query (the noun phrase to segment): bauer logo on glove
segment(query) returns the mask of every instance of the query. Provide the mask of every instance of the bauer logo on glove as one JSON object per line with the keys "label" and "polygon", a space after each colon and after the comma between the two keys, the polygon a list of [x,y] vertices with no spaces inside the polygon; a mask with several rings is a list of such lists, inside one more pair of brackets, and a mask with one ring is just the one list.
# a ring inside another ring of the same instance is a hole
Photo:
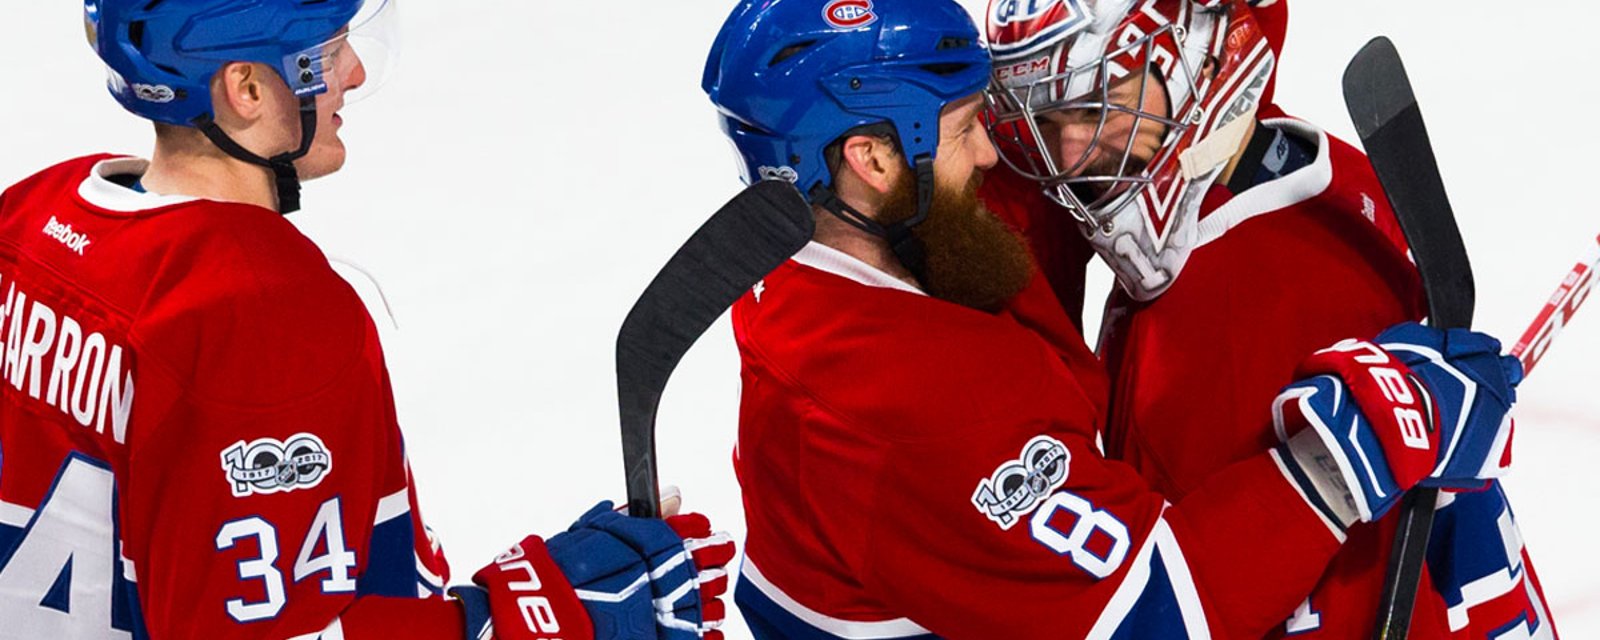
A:
{"label": "bauer logo on glove", "polygon": [[1297,371],[1304,379],[1284,389],[1274,404],[1274,423],[1284,446],[1277,451],[1286,471],[1321,512],[1342,525],[1381,518],[1405,491],[1416,485],[1452,488],[1478,488],[1487,480],[1505,474],[1513,425],[1507,413],[1515,398],[1515,387],[1523,378],[1518,360],[1499,354],[1500,344],[1491,337],[1463,330],[1440,331],[1409,322],[1382,333],[1375,342],[1348,340],[1312,355]]}

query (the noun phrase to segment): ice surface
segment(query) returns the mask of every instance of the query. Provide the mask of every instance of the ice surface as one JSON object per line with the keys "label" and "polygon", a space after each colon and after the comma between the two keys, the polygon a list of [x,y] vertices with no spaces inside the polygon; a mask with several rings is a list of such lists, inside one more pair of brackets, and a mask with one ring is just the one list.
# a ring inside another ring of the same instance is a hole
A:
{"label": "ice surface", "polygon": [[[383,322],[387,352],[424,511],[450,551],[458,581],[527,532],[557,532],[597,499],[623,496],[612,370],[614,333],[633,299],[684,237],[739,188],[730,155],[699,85],[706,50],[732,2],[554,2],[457,0],[404,3],[405,47],[400,73],[381,93],[343,112],[351,162],[341,175],[306,186],[305,210],[293,219],[331,254],[361,264],[383,284],[400,329]],[[1534,12],[1498,2],[1295,1],[1278,101],[1292,112],[1353,140],[1338,88],[1344,63],[1371,35],[1390,34],[1405,55],[1477,269],[1480,327],[1513,341],[1600,225],[1591,191],[1600,141],[1593,114],[1600,88],[1584,76],[1600,6],[1574,0],[1547,0]],[[1569,638],[1600,637],[1600,585],[1591,502],[1600,482],[1592,473],[1600,448],[1600,319],[1599,307],[1578,318],[1523,390],[1517,469],[1507,484],[1562,630]],[[5,96],[0,99],[0,182],[8,184],[61,159],[101,151],[148,154],[149,128],[121,111],[103,90],[104,73],[83,40],[79,3],[10,1],[0,12],[0,44]],[[712,513],[718,524],[742,536],[740,497],[729,464],[735,433],[738,361],[725,320],[684,360],[665,396],[658,430],[664,481],[682,486],[690,508]],[[747,636],[735,615],[729,637]],[[977,12],[983,0],[963,0]]]}

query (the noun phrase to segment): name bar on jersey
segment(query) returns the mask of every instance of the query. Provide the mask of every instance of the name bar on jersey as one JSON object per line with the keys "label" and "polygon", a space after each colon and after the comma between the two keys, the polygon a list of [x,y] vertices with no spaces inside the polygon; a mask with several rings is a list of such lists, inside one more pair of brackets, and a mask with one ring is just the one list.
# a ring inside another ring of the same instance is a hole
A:
{"label": "name bar on jersey", "polygon": [[[104,435],[109,421],[114,441],[124,445],[134,394],[133,373],[124,360],[124,346],[112,343],[100,332],[85,333],[82,324],[72,316],[57,312],[41,300],[31,299],[11,281],[0,310],[0,341],[4,354],[0,361],[0,384],[8,384],[36,400],[44,402],[85,427],[91,427]],[[0,274],[0,285],[10,279]]]}

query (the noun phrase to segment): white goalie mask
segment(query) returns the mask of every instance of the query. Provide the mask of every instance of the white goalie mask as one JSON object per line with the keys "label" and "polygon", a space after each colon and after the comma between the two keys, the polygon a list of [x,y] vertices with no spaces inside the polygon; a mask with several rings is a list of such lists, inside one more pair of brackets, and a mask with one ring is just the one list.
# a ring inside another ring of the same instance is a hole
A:
{"label": "white goalie mask", "polygon": [[1152,301],[1172,285],[1196,245],[1199,210],[1204,196],[1245,141],[1276,59],[1244,0],[992,0],[988,13],[988,33],[994,58],[994,81],[989,93],[989,126],[1002,160],[1013,170],[1040,183],[1048,197],[1068,210],[1102,258],[1113,268],[1122,287],[1137,300]]}

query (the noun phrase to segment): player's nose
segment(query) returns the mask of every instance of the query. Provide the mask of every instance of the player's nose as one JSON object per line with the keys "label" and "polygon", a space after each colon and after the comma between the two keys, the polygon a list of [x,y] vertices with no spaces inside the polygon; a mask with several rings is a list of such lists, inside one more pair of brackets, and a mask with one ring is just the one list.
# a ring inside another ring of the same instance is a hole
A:
{"label": "player's nose", "polygon": [[993,139],[986,128],[981,131],[978,146],[976,161],[976,166],[981,170],[987,171],[995,166],[998,162],[998,152]]}
{"label": "player's nose", "polygon": [[352,50],[351,53],[354,63],[353,67],[348,75],[345,85],[345,90],[349,91],[357,89],[364,85],[368,78],[367,69],[359,54]]}

